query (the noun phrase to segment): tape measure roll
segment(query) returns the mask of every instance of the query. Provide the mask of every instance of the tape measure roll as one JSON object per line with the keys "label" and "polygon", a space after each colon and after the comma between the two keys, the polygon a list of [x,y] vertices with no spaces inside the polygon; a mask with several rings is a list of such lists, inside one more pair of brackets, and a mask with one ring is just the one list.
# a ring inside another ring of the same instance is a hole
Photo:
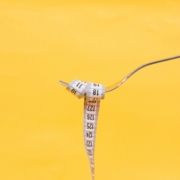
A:
{"label": "tape measure roll", "polygon": [[88,158],[89,158],[91,172],[92,178],[94,180],[94,157],[95,143],[96,133],[97,123],[100,105],[100,100],[103,99],[104,99],[105,93],[105,86],[101,84],[99,84],[88,82],[89,83],[79,80],[73,80],[68,84],[67,89],[69,91],[77,97],[80,98],[84,97],[84,143]]}
{"label": "tape measure roll", "polygon": [[59,81],[59,85],[60,84],[67,87],[67,91],[68,90],[79,98],[85,97],[84,106],[84,139],[86,151],[89,158],[91,169],[92,179],[94,179],[94,155],[95,143],[96,131],[98,115],[100,104],[100,100],[104,98],[105,92],[110,92],[116,89],[122,85],[125,82],[133,75],[137,72],[145,67],[159,63],[177,59],[180,58],[180,55],[176,56],[150,62],[142,65],[138,67],[121,80],[110,86],[105,88],[103,85],[92,83],[87,83],[79,80],[75,80],[73,81],[69,84],[63,81]]}
{"label": "tape measure roll", "polygon": [[87,83],[80,80],[75,80],[71,81],[68,85],[66,89],[79,98],[82,98],[84,96],[86,89]]}

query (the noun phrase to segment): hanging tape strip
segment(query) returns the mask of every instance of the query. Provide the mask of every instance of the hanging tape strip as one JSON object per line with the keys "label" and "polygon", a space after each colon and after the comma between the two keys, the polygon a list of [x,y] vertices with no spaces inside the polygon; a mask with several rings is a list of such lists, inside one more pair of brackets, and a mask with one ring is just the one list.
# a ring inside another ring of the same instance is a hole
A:
{"label": "hanging tape strip", "polygon": [[92,83],[87,83],[79,80],[75,80],[73,81],[69,84],[63,81],[59,81],[60,84],[67,87],[67,91],[68,90],[72,93],[79,98],[85,97],[84,98],[84,138],[85,146],[90,162],[91,169],[92,179],[94,179],[94,155],[95,143],[96,131],[98,115],[100,103],[100,99],[103,99],[104,97],[105,92],[110,92],[118,88],[134,74],[141,69],[145,67],[159,63],[177,59],[180,58],[180,55],[176,56],[175,56],[147,63],[140,66],[134,70],[123,79],[114,84],[110,86],[105,88],[103,85]]}
{"label": "hanging tape strip", "polygon": [[91,172],[92,179],[94,180],[94,158],[95,142],[96,132],[98,116],[100,104],[100,100],[103,99],[104,99],[105,93],[105,86],[101,84],[99,84],[88,82],[89,83],[79,80],[73,80],[68,84],[67,89],[69,91],[77,97],[80,98],[84,97],[84,143],[87,154],[89,159]]}

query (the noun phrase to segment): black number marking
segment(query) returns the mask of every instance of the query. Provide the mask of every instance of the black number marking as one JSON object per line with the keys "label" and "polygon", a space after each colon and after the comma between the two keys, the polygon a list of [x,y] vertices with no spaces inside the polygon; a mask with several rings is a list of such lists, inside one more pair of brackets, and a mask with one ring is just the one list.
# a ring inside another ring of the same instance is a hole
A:
{"label": "black number marking", "polygon": [[91,138],[92,138],[92,134],[94,133],[91,132],[86,132],[86,137]]}
{"label": "black number marking", "polygon": [[74,94],[76,94],[77,91],[74,89],[73,89],[70,91]]}
{"label": "black number marking", "polygon": [[91,114],[87,114],[87,119],[90,120],[94,120],[95,119],[94,116],[96,115]]}
{"label": "black number marking", "polygon": [[96,95],[96,89],[93,90],[93,95]]}
{"label": "black number marking", "polygon": [[84,84],[78,83],[76,86],[79,88],[82,88],[80,87]]}
{"label": "black number marking", "polygon": [[99,90],[93,89],[93,95],[97,95],[98,97],[99,93]]}
{"label": "black number marking", "polygon": [[92,147],[92,141],[86,141],[87,148],[88,147]]}
{"label": "black number marking", "polygon": [[89,105],[87,109],[89,111],[95,111],[95,106],[91,105]]}
{"label": "black number marking", "polygon": [[93,124],[91,123],[87,123],[87,129],[94,129]]}

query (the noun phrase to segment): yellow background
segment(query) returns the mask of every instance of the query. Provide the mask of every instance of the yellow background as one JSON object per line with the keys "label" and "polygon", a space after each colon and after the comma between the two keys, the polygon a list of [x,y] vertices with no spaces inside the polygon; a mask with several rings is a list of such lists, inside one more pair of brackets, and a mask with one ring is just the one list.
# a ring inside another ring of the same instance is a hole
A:
{"label": "yellow background", "polygon": [[[144,1],[140,0],[123,2],[103,1],[75,1],[35,0],[0,0],[0,7],[0,180],[91,180],[90,169],[83,143],[83,100],[78,100],[57,83],[59,79],[69,82],[74,79],[80,79],[109,85],[121,79],[136,67],[147,62],[180,54],[180,1]],[[98,123],[95,157],[95,180],[180,180],[180,64],[180,59],[173,61],[159,64],[140,71],[118,89],[106,95],[105,99],[101,103],[100,113]]]}

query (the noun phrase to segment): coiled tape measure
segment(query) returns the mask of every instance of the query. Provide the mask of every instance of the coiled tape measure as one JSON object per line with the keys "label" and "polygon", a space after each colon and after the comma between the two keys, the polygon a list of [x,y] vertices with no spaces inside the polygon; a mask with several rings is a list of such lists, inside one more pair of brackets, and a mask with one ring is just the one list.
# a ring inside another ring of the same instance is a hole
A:
{"label": "coiled tape measure", "polygon": [[94,160],[95,140],[96,136],[96,132],[98,116],[100,105],[100,101],[105,98],[105,93],[109,92],[117,88],[123,84],[126,80],[139,70],[147,66],[175,59],[180,58],[180,56],[175,56],[173,57],[172,57],[147,63],[137,68],[124,78],[123,80],[119,81],[113,85],[108,87],[105,87],[104,85],[91,82],[86,82],[79,80],[74,80],[69,83],[69,84],[65,82],[61,81],[59,81],[59,85],[60,84],[67,87],[66,89],[77,97],[79,98],[83,98],[84,96],[84,143],[88,158],[89,158],[91,172],[92,180],[94,180],[95,169]]}

